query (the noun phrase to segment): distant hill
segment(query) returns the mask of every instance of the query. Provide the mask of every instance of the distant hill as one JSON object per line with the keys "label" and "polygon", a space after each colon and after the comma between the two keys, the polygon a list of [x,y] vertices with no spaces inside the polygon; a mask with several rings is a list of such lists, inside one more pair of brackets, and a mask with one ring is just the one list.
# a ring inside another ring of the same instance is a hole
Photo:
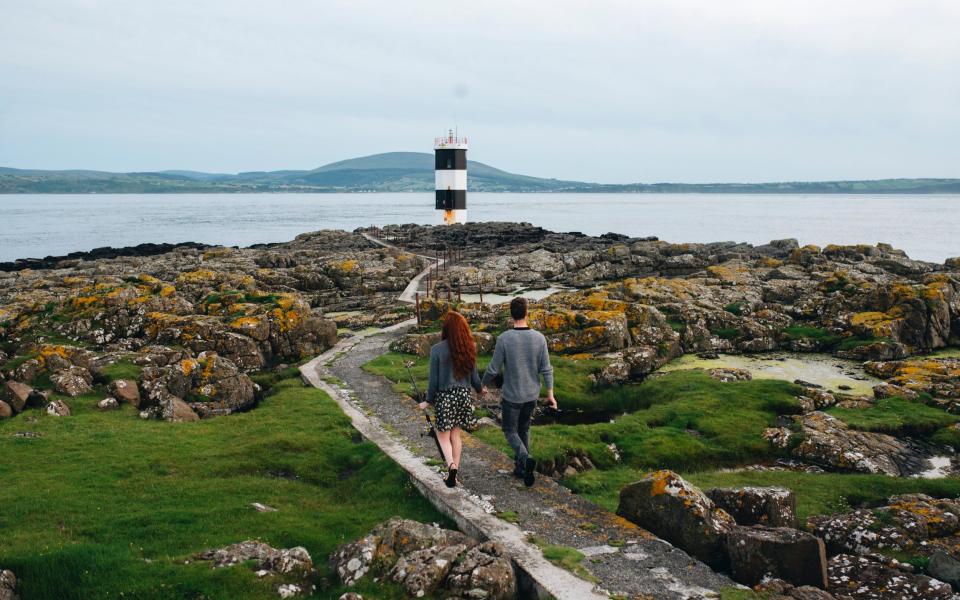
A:
{"label": "distant hill", "polygon": [[[186,193],[275,192],[431,192],[434,188],[434,159],[431,153],[392,152],[339,161],[308,170],[255,171],[232,174],[207,173],[185,170],[121,173],[81,170],[48,171],[0,168],[0,193]],[[670,183],[603,184],[540,178],[507,172],[477,161],[468,161],[468,188],[473,192],[600,192],[647,193],[960,193],[960,179],[893,179],[864,181],[790,182],[747,184],[731,183],[692,184]]]}

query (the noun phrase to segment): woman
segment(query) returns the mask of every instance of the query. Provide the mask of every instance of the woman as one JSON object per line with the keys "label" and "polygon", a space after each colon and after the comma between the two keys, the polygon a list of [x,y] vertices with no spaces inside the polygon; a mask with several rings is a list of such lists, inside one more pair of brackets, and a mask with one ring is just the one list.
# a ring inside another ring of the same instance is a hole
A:
{"label": "woman", "polygon": [[461,429],[474,427],[476,423],[470,396],[470,386],[479,393],[483,390],[476,366],[476,345],[467,321],[460,313],[450,311],[444,319],[440,342],[431,348],[429,381],[426,401],[418,405],[424,410],[429,403],[435,406],[437,437],[448,465],[447,487],[455,487],[462,449]]}

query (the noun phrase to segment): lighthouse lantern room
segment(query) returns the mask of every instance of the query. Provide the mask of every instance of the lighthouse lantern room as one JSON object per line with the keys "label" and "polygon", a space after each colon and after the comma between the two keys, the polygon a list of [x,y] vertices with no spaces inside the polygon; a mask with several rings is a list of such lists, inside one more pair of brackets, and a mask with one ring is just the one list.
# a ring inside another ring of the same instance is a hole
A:
{"label": "lighthouse lantern room", "polygon": [[435,138],[435,172],[436,210],[441,224],[466,223],[467,218],[466,205],[467,171],[467,161],[466,154],[468,146],[467,139],[457,135],[451,130],[446,137]]}

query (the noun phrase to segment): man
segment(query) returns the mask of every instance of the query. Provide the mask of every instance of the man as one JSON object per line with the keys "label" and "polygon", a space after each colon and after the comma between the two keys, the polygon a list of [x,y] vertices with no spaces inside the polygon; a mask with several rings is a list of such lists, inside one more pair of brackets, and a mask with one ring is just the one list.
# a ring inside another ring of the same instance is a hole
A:
{"label": "man", "polygon": [[484,387],[503,371],[502,400],[502,430],[515,455],[515,466],[514,475],[523,479],[526,486],[532,486],[534,482],[535,461],[530,457],[529,428],[531,419],[541,389],[540,376],[547,390],[547,401],[552,408],[557,409],[557,403],[554,397],[553,373],[545,337],[540,333],[531,329],[527,322],[527,300],[518,296],[510,302],[510,312],[514,327],[500,335],[497,339],[493,356],[483,378]]}

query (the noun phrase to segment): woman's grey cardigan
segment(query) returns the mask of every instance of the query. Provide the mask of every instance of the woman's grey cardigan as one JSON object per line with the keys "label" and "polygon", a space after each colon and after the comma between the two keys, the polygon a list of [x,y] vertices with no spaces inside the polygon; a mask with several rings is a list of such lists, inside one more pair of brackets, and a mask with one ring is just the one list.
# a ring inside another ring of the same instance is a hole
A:
{"label": "woman's grey cardigan", "polygon": [[476,365],[468,377],[458,379],[453,372],[453,366],[447,341],[442,341],[431,348],[430,359],[430,367],[428,388],[426,401],[431,404],[435,403],[437,393],[441,390],[451,389],[457,387],[472,388],[479,392],[483,389]]}

